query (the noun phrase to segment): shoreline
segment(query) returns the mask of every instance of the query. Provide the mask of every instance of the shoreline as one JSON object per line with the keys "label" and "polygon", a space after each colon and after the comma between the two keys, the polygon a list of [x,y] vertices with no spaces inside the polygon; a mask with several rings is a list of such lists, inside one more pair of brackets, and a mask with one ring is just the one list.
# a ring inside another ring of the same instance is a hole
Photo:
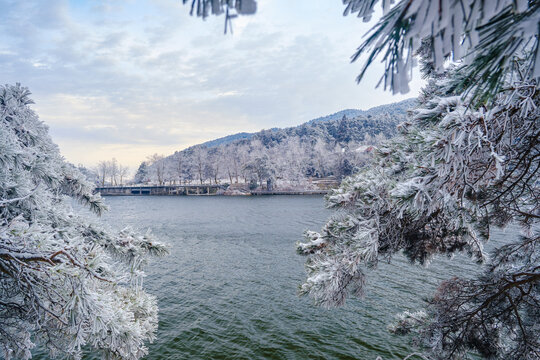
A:
{"label": "shoreline", "polygon": [[98,193],[102,196],[263,196],[286,195],[324,195],[328,194],[330,190],[323,189],[313,190],[304,189],[296,190],[241,190],[235,189],[231,191],[227,186],[219,185],[165,185],[161,186],[136,186],[96,187],[94,193]]}

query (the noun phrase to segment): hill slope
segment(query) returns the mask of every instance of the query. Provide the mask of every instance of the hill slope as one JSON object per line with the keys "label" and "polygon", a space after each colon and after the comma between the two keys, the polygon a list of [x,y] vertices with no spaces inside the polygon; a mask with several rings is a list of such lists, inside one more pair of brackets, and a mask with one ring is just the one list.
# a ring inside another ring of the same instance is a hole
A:
{"label": "hill slope", "polygon": [[[309,124],[313,124],[323,122],[329,122],[337,120],[341,120],[344,116],[348,119],[353,119],[362,116],[368,119],[372,118],[379,119],[385,116],[389,116],[397,120],[403,121],[406,114],[407,109],[413,107],[416,99],[412,98],[400,102],[374,107],[367,110],[353,109],[347,109],[322,117],[310,120],[303,124],[299,125],[301,127]],[[246,139],[250,139],[258,133],[253,133],[241,132],[205,142],[196,146],[203,146],[209,148],[227,144],[239,140]],[[275,128],[268,130],[261,130],[264,131],[278,131],[281,129]]]}
{"label": "hill slope", "polygon": [[407,110],[415,106],[415,99],[410,99],[401,102],[380,106],[367,110],[345,110],[309,121],[298,126],[281,129],[275,128],[254,133],[244,132],[227,136],[193,146],[163,158],[156,158],[152,164],[142,164],[136,178],[136,182],[149,181],[161,184],[171,182],[252,183],[261,185],[269,179],[286,184],[300,184],[304,186],[308,178],[333,176],[339,179],[350,174],[364,163],[369,156],[359,150],[378,143],[382,140],[394,136],[397,125],[407,119]]}

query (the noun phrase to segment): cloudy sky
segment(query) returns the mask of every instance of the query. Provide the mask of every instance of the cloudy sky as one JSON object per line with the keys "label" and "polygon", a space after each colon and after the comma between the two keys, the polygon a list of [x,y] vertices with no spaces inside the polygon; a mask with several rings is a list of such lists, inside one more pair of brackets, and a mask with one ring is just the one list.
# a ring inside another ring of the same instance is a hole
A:
{"label": "cloudy sky", "polygon": [[181,5],[181,0],[0,0],[1,17],[0,24],[0,82],[5,83],[20,82],[32,91],[36,112],[49,126],[53,138],[68,161],[90,166],[113,157],[134,168],[151,153],[167,154],[201,142],[242,131],[254,132],[265,128],[294,126],[311,119],[349,108],[363,109],[416,96],[421,85],[419,77],[415,76],[408,96],[396,96],[375,87],[382,72],[381,65],[373,66],[362,83],[358,86],[354,80],[361,68],[361,62],[351,64],[348,60],[362,40],[362,36],[374,23],[366,24],[354,16],[342,17],[343,7],[341,0],[259,0],[257,15],[238,18],[233,24],[234,35],[223,35],[224,17],[213,17],[206,20],[189,16],[189,7]]}

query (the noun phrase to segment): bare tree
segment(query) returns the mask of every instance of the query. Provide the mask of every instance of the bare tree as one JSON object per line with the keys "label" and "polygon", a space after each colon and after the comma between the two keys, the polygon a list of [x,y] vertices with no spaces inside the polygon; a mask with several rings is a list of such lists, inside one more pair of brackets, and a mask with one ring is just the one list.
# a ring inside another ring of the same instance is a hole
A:
{"label": "bare tree", "polygon": [[157,181],[158,185],[163,185],[164,183],[165,167],[164,157],[163,155],[159,155],[156,153],[147,158],[147,159],[153,170],[153,174],[154,174]]}
{"label": "bare tree", "polygon": [[207,162],[207,152],[206,148],[199,146],[198,146],[194,148],[193,153],[193,160],[195,169],[199,179],[200,184],[203,184],[203,179],[205,176],[205,166]]}
{"label": "bare tree", "polygon": [[98,173],[99,179],[101,186],[103,186],[105,185],[106,177],[108,176],[109,170],[109,169],[107,161],[100,161],[96,169],[97,173]]}
{"label": "bare tree", "polygon": [[177,179],[178,179],[180,185],[182,184],[184,172],[184,156],[182,152],[177,152],[175,155],[174,163],[174,167],[176,174]]}
{"label": "bare tree", "polygon": [[129,172],[129,167],[119,164],[118,167],[119,185],[122,186],[124,185],[123,181],[128,174]]}
{"label": "bare tree", "polygon": [[224,164],[230,183],[231,184],[240,182],[238,181],[241,166],[240,161],[240,156],[239,151],[240,147],[230,144],[225,147],[223,151],[223,158]]}
{"label": "bare tree", "polygon": [[211,176],[214,180],[214,184],[216,184],[217,185],[219,181],[221,164],[223,161],[223,154],[220,148],[219,147],[211,149],[208,153],[209,154],[208,159],[208,160],[211,170]]}
{"label": "bare tree", "polygon": [[112,160],[108,162],[109,172],[110,181],[111,185],[117,185],[117,180],[119,168],[118,162],[117,162],[116,158],[112,158]]}

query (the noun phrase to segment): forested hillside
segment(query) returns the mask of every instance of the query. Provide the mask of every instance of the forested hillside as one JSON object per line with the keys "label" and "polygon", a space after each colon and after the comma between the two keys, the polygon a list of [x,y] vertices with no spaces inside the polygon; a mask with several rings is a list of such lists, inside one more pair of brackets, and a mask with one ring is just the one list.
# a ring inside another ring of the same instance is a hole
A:
{"label": "forested hillside", "polygon": [[395,134],[397,125],[406,119],[408,109],[414,106],[415,100],[411,99],[397,103],[381,106],[368,110],[345,110],[328,116],[315,119],[295,127],[265,130],[253,134],[243,133],[228,136],[183,150],[166,157],[155,154],[141,164],[134,178],[136,183],[175,184],[182,183],[209,183],[250,184],[251,188],[265,185],[269,181],[282,188],[306,187],[309,178],[335,177],[337,181],[352,173],[356,167],[361,167],[369,155],[370,147]]}

